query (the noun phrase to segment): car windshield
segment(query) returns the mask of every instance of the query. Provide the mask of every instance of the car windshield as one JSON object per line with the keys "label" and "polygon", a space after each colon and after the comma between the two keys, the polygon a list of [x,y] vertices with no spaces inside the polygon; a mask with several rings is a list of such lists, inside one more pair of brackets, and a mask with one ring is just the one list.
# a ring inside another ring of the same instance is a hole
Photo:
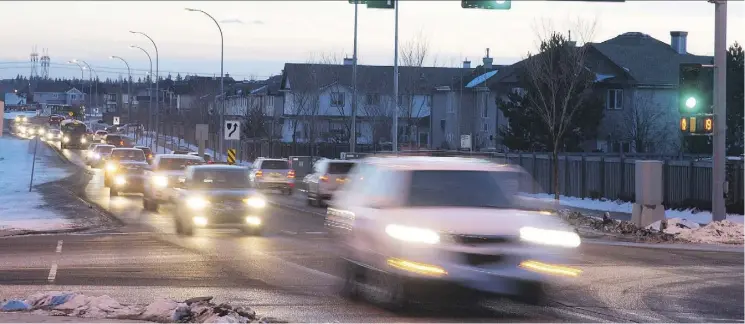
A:
{"label": "car windshield", "polygon": [[114,148],[113,146],[104,146],[98,145],[100,146],[95,147],[95,151],[102,154],[110,154]]}
{"label": "car windshield", "polygon": [[263,160],[261,164],[261,169],[274,170],[284,170],[289,169],[289,166],[288,161],[282,160]]}
{"label": "car windshield", "polygon": [[113,150],[111,156],[113,159],[131,161],[145,161],[145,155],[143,151],[138,149],[128,149],[126,150]]}
{"label": "car windshield", "polygon": [[183,170],[188,166],[197,165],[202,165],[205,163],[197,159],[177,158],[161,158],[161,159],[158,165],[158,169],[166,171]]}
{"label": "car windshield", "polygon": [[516,208],[515,196],[517,189],[519,173],[509,172],[447,170],[428,170],[424,171],[412,171],[411,176],[411,184],[406,205],[416,207],[487,207],[500,208]]}
{"label": "car windshield", "polygon": [[355,164],[356,163],[344,162],[331,162],[329,165],[328,169],[328,173],[331,174],[348,174],[352,168]]}
{"label": "car windshield", "polygon": [[191,182],[193,183],[195,188],[204,189],[238,189],[249,188],[250,184],[249,183],[248,173],[244,169],[240,168],[241,169],[225,169],[219,170],[215,169],[205,170],[195,170],[192,176]]}

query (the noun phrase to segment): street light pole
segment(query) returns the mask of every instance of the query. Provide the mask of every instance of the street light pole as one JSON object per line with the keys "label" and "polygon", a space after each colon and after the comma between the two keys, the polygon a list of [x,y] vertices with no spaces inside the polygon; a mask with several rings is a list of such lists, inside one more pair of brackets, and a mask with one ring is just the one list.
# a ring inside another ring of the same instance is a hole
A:
{"label": "street light pole", "polygon": [[715,67],[715,94],[714,107],[715,129],[713,133],[712,170],[712,221],[720,221],[726,219],[725,193],[726,181],[726,108],[726,92],[727,52],[726,43],[727,1],[720,0],[714,1],[715,7],[715,55],[714,59]]}
{"label": "street light pole", "polygon": [[[147,58],[148,56],[150,66],[149,69],[148,79],[152,77],[152,66],[153,68],[152,60],[150,55],[144,48],[134,45],[130,45],[130,48],[135,49],[139,49],[146,54]],[[151,132],[153,128],[152,126],[153,120],[152,122],[153,112],[153,105],[152,100],[147,100],[149,101],[148,114],[148,128]],[[152,94],[152,82],[148,82],[148,91],[149,95]],[[151,141],[152,141],[152,137],[150,137]],[[151,144],[151,150],[152,148],[152,143]]]}
{"label": "street light pole", "polygon": [[354,153],[356,149],[356,144],[357,138],[356,134],[357,114],[358,114],[357,110],[358,106],[357,97],[357,63],[358,31],[358,5],[359,1],[355,1],[354,6],[354,27],[353,62],[353,78],[352,83],[353,83],[352,106],[352,118],[350,140],[350,152]]}
{"label": "street light pole", "polygon": [[156,55],[156,63],[155,86],[155,101],[156,99],[155,108],[156,112],[155,113],[155,129],[156,141],[157,141],[159,125],[159,116],[160,112],[159,107],[159,54],[157,46],[153,39],[145,33],[141,32],[134,31],[130,31],[130,33],[135,34],[139,34],[144,36],[150,40],[154,47]]}
{"label": "street light pole", "polygon": [[[91,102],[95,99],[95,104],[97,109],[98,103],[98,94],[97,90],[98,76],[96,71],[85,61],[80,60],[82,63],[86,65],[86,66],[89,70],[89,77],[91,78],[91,82],[93,82],[92,75],[93,74],[95,74],[96,78],[95,87],[95,93],[96,93],[95,97],[96,98],[91,98]],[[93,90],[93,84],[91,84],[91,90]]]}
{"label": "street light pole", "polygon": [[[84,67],[75,61],[73,59],[72,61],[68,61],[68,64],[75,64],[80,68],[81,72],[81,89],[80,89],[83,94],[84,95],[84,88],[83,90],[84,84],[83,86],[84,76]],[[85,95],[83,99],[83,103],[85,103]]]}
{"label": "street light pole", "polygon": [[217,158],[220,160],[224,150],[224,117],[225,113],[224,96],[225,95],[224,90],[224,39],[223,32],[220,25],[216,19],[212,16],[206,12],[202,10],[189,8],[184,9],[191,12],[200,12],[212,19],[219,31],[221,40],[221,45],[220,80],[220,116],[219,121],[220,125],[218,126],[220,130],[218,133],[219,137],[218,142],[218,149]]}
{"label": "street light pole", "polygon": [[400,1],[395,0],[395,22],[394,51],[394,78],[393,82],[394,90],[394,98],[393,98],[395,105],[394,104],[393,121],[393,139],[392,143],[393,145],[392,152],[398,152],[398,128],[399,110],[398,85],[399,81],[398,68],[398,47],[399,43],[398,36],[398,14]]}
{"label": "street light pole", "polygon": [[132,122],[131,115],[131,84],[132,80],[131,71],[130,67],[127,61],[121,57],[117,56],[112,56],[109,58],[114,59],[118,59],[125,63],[127,67],[128,73],[128,93],[127,91],[128,97],[128,122]]}

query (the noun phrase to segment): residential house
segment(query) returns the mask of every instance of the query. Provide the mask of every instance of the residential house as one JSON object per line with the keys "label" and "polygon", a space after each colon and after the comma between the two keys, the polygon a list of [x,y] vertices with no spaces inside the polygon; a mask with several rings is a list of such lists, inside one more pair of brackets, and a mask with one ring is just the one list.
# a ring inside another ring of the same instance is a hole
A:
{"label": "residential house", "polygon": [[33,86],[33,101],[38,104],[45,105],[68,105],[75,106],[84,104],[85,94],[75,87],[73,87],[69,84],[64,82],[39,82]]}
{"label": "residential house", "polygon": [[[345,59],[343,64],[302,64],[286,63],[283,71],[280,89],[283,94],[284,104],[282,126],[282,141],[287,142],[348,142],[351,132],[351,123],[353,95],[352,74],[352,59]],[[465,71],[460,68],[414,67],[402,66],[399,70],[399,111],[398,120],[399,142],[402,146],[417,147],[433,147],[431,132],[432,126],[433,98],[439,85],[450,84]],[[379,66],[357,65],[357,114],[356,132],[358,144],[383,144],[391,142],[393,108],[395,104],[392,96],[393,66]]]}
{"label": "residential house", "polygon": [[[595,73],[599,88],[605,98],[604,117],[598,129],[599,134],[596,140],[585,143],[584,151],[679,153],[681,145],[681,139],[678,127],[679,114],[678,109],[678,100],[679,64],[684,63],[712,64],[712,57],[694,55],[686,52],[687,32],[672,31],[670,45],[640,32],[629,32],[599,43],[588,43],[584,45],[586,49],[586,67]],[[517,68],[525,61],[520,61],[505,69],[489,81],[488,87],[500,93],[511,91],[517,87]]]}
{"label": "residential house", "polygon": [[[284,93],[279,92],[282,78],[281,74],[264,80],[254,81],[246,81],[232,85],[230,93],[234,94],[227,97],[225,103],[226,116],[242,120],[246,123],[243,127],[251,127],[256,128],[256,136],[266,136],[271,140],[282,137],[282,121]],[[257,130],[263,127],[263,131]]]}

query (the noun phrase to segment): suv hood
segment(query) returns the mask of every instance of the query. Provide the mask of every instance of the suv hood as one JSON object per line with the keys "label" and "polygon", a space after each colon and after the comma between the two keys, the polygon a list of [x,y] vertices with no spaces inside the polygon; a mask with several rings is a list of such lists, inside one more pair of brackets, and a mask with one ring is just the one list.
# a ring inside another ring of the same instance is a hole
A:
{"label": "suv hood", "polygon": [[477,208],[421,207],[423,208],[406,208],[385,210],[385,220],[390,224],[394,224],[428,229],[440,232],[447,232],[455,234],[482,235],[517,235],[521,227],[529,226],[544,229],[572,231],[570,227],[557,216],[544,214],[540,212],[516,209]]}

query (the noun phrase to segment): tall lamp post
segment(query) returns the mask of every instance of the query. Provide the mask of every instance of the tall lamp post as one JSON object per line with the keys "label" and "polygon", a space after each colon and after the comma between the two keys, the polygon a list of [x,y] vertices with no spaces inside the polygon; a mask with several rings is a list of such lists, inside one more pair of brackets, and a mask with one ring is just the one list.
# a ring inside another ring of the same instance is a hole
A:
{"label": "tall lamp post", "polygon": [[128,118],[128,122],[132,122],[131,115],[131,84],[132,80],[131,71],[130,67],[127,61],[121,57],[113,55],[114,56],[110,56],[110,59],[118,59],[122,61],[126,65],[128,72],[128,83],[127,81],[128,87],[127,91],[128,97],[128,114],[127,112]]}
{"label": "tall lamp post", "polygon": [[[132,49],[138,49],[145,53],[149,60],[150,67],[149,70],[148,78],[151,78],[153,74],[152,73],[152,68],[153,66],[151,57],[149,53],[144,48],[134,45],[130,45],[131,50]],[[153,127],[152,123],[153,109],[152,104],[152,100],[149,100],[148,115],[148,129],[152,131]],[[148,93],[151,94],[152,92],[152,82],[148,82]],[[151,150],[152,148],[152,142],[151,144]],[[152,137],[150,137],[151,139],[152,141]]]}
{"label": "tall lamp post", "polygon": [[[91,82],[93,82],[92,75],[95,74],[97,82],[98,78],[97,72],[85,61],[81,60],[80,61],[88,68],[89,72],[89,77],[91,80]],[[97,83],[96,81],[95,87],[96,96],[95,101],[96,106],[98,105],[97,90]],[[91,84],[91,90],[93,90],[93,84]],[[73,62],[77,62],[79,60],[73,60]],[[91,98],[91,106],[92,104],[93,98]]]}
{"label": "tall lamp post", "polygon": [[224,100],[224,39],[223,32],[220,25],[215,18],[206,12],[202,10],[189,8],[184,9],[190,12],[199,12],[207,16],[213,20],[219,31],[221,40],[221,45],[220,82],[220,106],[219,127],[220,131],[218,133],[219,136],[218,141],[218,159],[221,159],[224,149],[224,133],[223,135],[225,109]]}
{"label": "tall lamp post", "polygon": [[[76,61],[74,60],[73,60],[66,62],[69,64],[74,64],[78,66],[80,68],[81,72],[81,89],[80,89],[84,96],[83,101],[85,104],[85,98],[83,86],[84,76],[84,72],[85,68]],[[89,100],[90,102],[90,99]],[[90,103],[89,104],[90,106]]]}
{"label": "tall lamp post", "polygon": [[145,33],[136,31],[129,31],[133,34],[138,34],[148,38],[154,47],[156,55],[156,61],[155,84],[155,102],[156,100],[155,107],[155,130],[156,140],[157,140],[159,125],[159,117],[160,113],[159,106],[159,54],[157,46],[153,39]]}

